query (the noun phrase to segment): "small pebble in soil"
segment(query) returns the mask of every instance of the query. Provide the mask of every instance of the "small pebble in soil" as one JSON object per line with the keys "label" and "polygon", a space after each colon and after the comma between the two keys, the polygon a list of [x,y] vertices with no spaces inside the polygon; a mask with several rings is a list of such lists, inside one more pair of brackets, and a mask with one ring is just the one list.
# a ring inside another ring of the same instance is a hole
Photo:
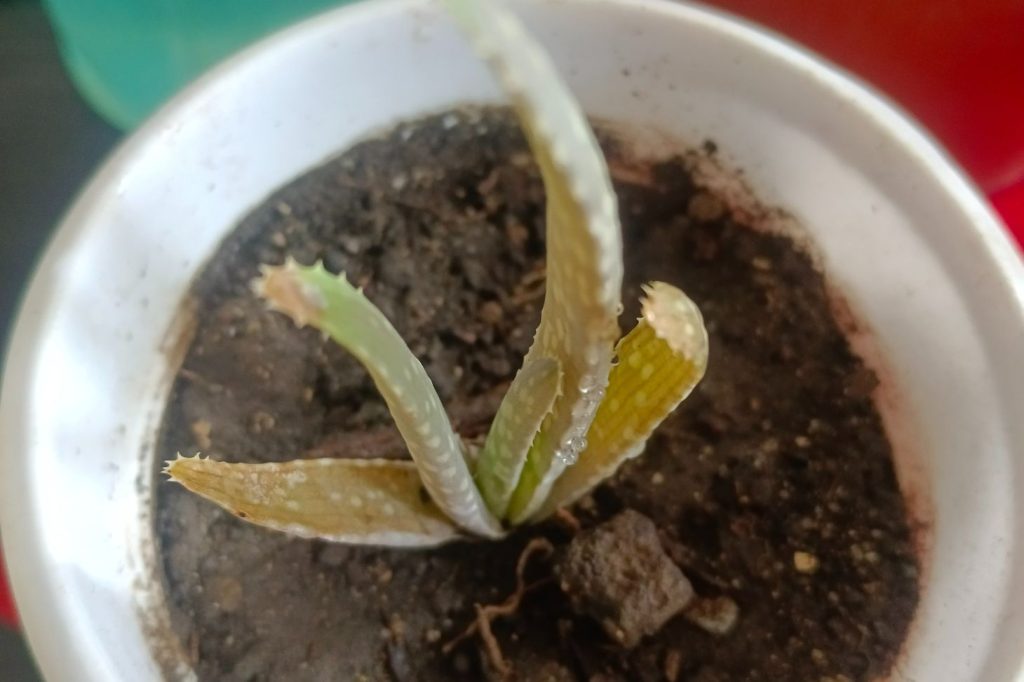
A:
{"label": "small pebble in soil", "polygon": [[481,307],[481,317],[484,321],[493,326],[500,322],[504,314],[501,304],[495,301],[486,301]]}
{"label": "small pebble in soil", "polygon": [[555,570],[562,590],[567,594],[574,609],[579,613],[593,617],[613,640],[628,648],[635,646],[643,636],[654,634],[671,618],[687,606],[693,597],[693,587],[662,547],[653,521],[636,511],[628,509],[612,519],[577,535],[556,563]]}
{"label": "small pebble in soil", "polygon": [[739,618],[739,608],[735,601],[725,595],[712,598],[695,598],[685,612],[685,616],[687,620],[709,633],[718,636],[728,635],[734,628]]}
{"label": "small pebble in soil", "polygon": [[819,567],[819,559],[814,555],[804,551],[795,551],[793,557],[793,563],[796,570],[801,573],[810,574],[815,573]]}
{"label": "small pebble in soil", "polygon": [[212,446],[211,435],[212,427],[209,421],[202,419],[194,421],[191,425],[191,430],[196,440],[196,443],[201,450],[209,450]]}

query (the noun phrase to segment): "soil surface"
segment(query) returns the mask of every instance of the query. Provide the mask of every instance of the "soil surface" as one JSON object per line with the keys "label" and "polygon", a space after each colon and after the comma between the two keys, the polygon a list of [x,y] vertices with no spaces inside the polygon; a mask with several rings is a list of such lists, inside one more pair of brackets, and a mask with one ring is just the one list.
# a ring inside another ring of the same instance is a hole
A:
{"label": "soil surface", "polygon": [[[894,474],[891,449],[871,397],[878,380],[852,352],[831,311],[826,285],[808,257],[788,239],[737,225],[717,199],[693,186],[686,156],[636,169],[609,143],[623,219],[626,260],[624,330],[637,318],[640,283],[657,278],[680,286],[702,307],[711,340],[710,366],[704,382],[651,439],[645,452],[572,510],[585,529],[632,508],[653,520],[663,547],[702,598],[726,597],[739,606],[738,622],[729,633],[714,635],[679,615],[628,651],[615,643],[595,621],[575,613],[551,576],[553,563],[573,536],[565,523],[528,528],[499,543],[460,543],[425,552],[342,546],[297,539],[246,524],[173,484],[160,484],[157,523],[174,627],[202,680],[479,680],[494,676],[476,636],[442,651],[474,618],[474,604],[500,603],[516,588],[515,560],[529,540],[541,535],[555,545],[555,557],[533,557],[525,578],[533,584],[514,616],[494,621],[493,632],[518,680],[844,682],[886,675],[907,633],[919,595],[912,526]],[[233,461],[269,461],[318,456],[405,457],[404,448],[368,375],[345,352],[263,307],[248,290],[259,263],[323,260],[331,271],[345,271],[386,314],[424,364],[462,435],[481,437],[532,338],[544,293],[542,186],[516,126],[505,111],[453,112],[406,126],[359,146],[289,185],[252,212],[220,248],[195,287],[199,324],[166,413],[160,449],[169,459],[177,451]]]}

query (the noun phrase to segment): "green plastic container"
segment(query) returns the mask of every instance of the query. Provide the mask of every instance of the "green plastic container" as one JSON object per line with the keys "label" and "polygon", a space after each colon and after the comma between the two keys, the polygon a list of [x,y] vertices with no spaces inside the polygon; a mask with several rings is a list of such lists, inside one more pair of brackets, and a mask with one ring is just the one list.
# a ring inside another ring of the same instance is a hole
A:
{"label": "green plastic container", "polygon": [[210,66],[241,47],[278,28],[327,8],[348,3],[354,0],[45,0],[51,20],[58,36],[65,63],[81,93],[104,118],[122,129],[131,129],[176,91]]}

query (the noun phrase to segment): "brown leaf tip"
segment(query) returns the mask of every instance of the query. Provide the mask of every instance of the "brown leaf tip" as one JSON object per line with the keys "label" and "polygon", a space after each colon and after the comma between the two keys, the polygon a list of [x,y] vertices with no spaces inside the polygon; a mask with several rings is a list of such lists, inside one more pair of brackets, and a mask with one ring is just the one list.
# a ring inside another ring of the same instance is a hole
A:
{"label": "brown leaf tip", "polygon": [[[283,266],[260,265],[261,276],[252,282],[252,288],[255,294],[264,300],[270,309],[287,314],[299,328],[319,320],[326,305],[322,294],[314,287],[302,281],[299,275],[301,266],[290,256]],[[323,268],[320,263],[313,267]]]}

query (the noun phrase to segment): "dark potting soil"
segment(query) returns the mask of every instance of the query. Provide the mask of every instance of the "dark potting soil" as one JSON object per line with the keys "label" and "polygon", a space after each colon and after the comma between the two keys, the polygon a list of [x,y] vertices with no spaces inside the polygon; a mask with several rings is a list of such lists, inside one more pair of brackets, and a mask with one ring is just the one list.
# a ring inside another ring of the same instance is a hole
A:
{"label": "dark potting soil", "polygon": [[[718,200],[695,187],[683,157],[628,171],[611,148],[624,227],[626,266],[624,330],[636,319],[641,282],[661,279],[680,286],[702,307],[711,340],[710,368],[701,386],[654,435],[645,452],[572,510],[586,529],[630,508],[654,520],[663,547],[702,597],[726,596],[739,606],[739,620],[729,634],[713,635],[679,615],[629,651],[612,642],[596,623],[575,613],[553,579],[551,560],[535,556],[526,576],[540,585],[526,594],[516,615],[495,621],[494,634],[518,680],[869,681],[888,672],[907,633],[919,595],[912,527],[894,472],[892,453],[872,398],[876,377],[852,352],[832,313],[827,288],[808,256],[787,239],[736,224]],[[260,264],[323,259],[330,271],[345,271],[384,312],[423,362],[461,435],[480,438],[531,340],[541,307],[544,284],[543,190],[518,129],[505,111],[468,111],[426,119],[365,143],[290,184],[253,211],[219,249],[194,288],[199,323],[165,415],[160,453],[195,452],[230,461],[267,461],[319,456],[400,458],[407,455],[381,399],[360,365],[313,330],[301,330],[254,299],[248,287]],[[297,539],[249,525],[171,483],[159,485],[157,527],[175,629],[201,680],[479,680],[490,674],[479,638],[470,637],[447,654],[441,649],[474,619],[474,604],[501,603],[515,588],[515,561],[531,537],[543,536],[562,549],[572,536],[565,524],[526,528],[500,543],[467,542],[424,551],[343,546]]]}

